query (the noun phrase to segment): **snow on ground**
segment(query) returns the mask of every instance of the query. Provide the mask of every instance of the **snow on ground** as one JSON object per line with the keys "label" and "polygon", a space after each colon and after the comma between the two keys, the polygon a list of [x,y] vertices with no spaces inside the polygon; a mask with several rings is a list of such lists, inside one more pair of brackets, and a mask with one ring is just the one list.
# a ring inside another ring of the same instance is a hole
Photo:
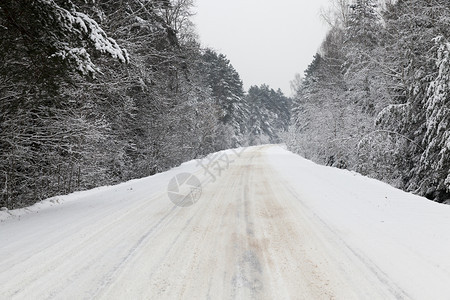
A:
{"label": "snow on ground", "polygon": [[357,173],[319,165],[291,153],[279,147],[272,147],[267,153],[271,163],[275,168],[295,189],[305,206],[342,238],[344,242],[357,251],[356,255],[364,255],[371,259],[367,263],[378,272],[388,276],[402,288],[407,296],[418,299],[448,299],[450,292],[450,206],[433,202],[425,198],[402,191],[382,182],[365,177]]}
{"label": "snow on ground", "polygon": [[[353,172],[317,165],[278,146],[264,146],[221,152],[201,161],[191,161],[161,174],[120,184],[48,199],[25,209],[0,212],[0,297],[24,299],[37,298],[192,298],[234,298],[375,299],[448,299],[450,292],[450,207],[396,189],[388,185]],[[176,206],[167,197],[168,183],[179,173],[194,173],[202,182],[201,198],[194,205],[185,208]]]}
{"label": "snow on ground", "polygon": [[[227,157],[231,160],[236,156],[245,151],[245,148],[236,148],[217,152],[202,158],[186,162],[168,171],[144,178],[132,180],[112,186],[105,186],[99,187],[86,191],[75,192],[67,195],[62,195],[43,200],[31,206],[25,208],[10,210],[3,208],[0,212],[0,223],[10,219],[16,220],[30,214],[39,213],[44,213],[56,210],[63,210],[63,207],[70,206],[70,214],[77,210],[81,211],[86,208],[121,205],[127,204],[123,202],[134,198],[155,196],[157,194],[165,194],[167,191],[167,185],[171,178],[180,173],[194,173],[207,167],[208,162],[213,164],[221,157]],[[204,178],[208,183],[212,178]]]}

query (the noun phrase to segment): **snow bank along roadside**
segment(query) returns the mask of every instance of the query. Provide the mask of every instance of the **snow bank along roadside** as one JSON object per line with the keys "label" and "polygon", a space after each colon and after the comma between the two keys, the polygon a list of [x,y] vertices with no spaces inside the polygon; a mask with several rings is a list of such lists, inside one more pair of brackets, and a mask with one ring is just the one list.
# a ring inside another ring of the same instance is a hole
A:
{"label": "snow bank along roadside", "polygon": [[275,145],[267,150],[267,158],[280,175],[294,188],[302,205],[312,212],[317,221],[325,224],[335,233],[342,238],[343,242],[358,256],[371,258],[364,264],[396,282],[411,298],[428,299],[446,299],[450,293],[450,215],[450,206],[433,202],[425,198],[402,191],[382,182],[365,177],[357,173],[318,165]]}
{"label": "snow bank along roadside", "polygon": [[[102,204],[113,205],[114,203],[124,201],[146,192],[149,196],[159,193],[165,193],[167,190],[167,185],[172,177],[180,173],[197,173],[203,170],[198,161],[206,158],[201,158],[186,162],[165,172],[159,173],[145,178],[135,179],[112,186],[103,186],[84,191],[80,191],[65,195],[55,196],[38,202],[31,206],[19,209],[9,210],[3,208],[0,212],[0,222],[4,222],[8,220],[21,218],[31,214],[48,212],[56,209],[60,210],[69,205],[81,208],[84,204],[86,208],[90,205],[98,205]],[[230,161],[234,155],[238,155],[247,148],[240,148],[225,150],[210,154],[206,157],[212,156],[217,157],[223,154],[229,155]],[[202,171],[199,175],[204,175]]]}

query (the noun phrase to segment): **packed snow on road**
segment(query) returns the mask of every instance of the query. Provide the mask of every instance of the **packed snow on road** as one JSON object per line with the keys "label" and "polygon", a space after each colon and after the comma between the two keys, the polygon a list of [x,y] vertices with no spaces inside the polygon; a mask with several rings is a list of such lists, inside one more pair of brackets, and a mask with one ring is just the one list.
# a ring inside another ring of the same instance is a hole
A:
{"label": "packed snow on road", "polygon": [[386,184],[349,171],[317,165],[286,150],[280,144],[221,151],[200,160],[191,161],[169,171],[146,178],[49,199],[24,209],[0,211],[0,299],[33,299],[62,298],[69,299],[95,298],[110,299],[229,299],[448,299],[450,292],[450,207],[396,189]]}

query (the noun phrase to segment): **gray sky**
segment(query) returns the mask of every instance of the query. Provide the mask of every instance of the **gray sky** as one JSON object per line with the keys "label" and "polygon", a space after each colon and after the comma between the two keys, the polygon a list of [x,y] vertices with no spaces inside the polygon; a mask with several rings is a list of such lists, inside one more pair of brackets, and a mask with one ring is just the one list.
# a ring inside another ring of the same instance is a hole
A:
{"label": "gray sky", "polygon": [[279,0],[275,1],[255,0],[196,0],[196,4],[194,20],[203,46],[210,47],[226,55],[240,75],[246,89],[250,86],[265,83],[275,89],[280,88],[288,97],[291,93],[290,84],[296,73],[302,74],[312,60],[326,34],[327,29],[320,17],[320,8],[327,6],[328,0]]}

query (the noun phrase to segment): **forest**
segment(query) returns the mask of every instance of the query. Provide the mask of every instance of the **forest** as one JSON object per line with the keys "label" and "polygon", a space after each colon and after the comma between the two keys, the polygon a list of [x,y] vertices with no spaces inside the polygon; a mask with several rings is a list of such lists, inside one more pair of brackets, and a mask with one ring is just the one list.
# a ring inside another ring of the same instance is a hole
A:
{"label": "forest", "polygon": [[214,50],[201,48],[192,19],[193,0],[128,0],[124,1],[98,0],[3,0],[0,5],[0,206],[12,209],[26,206],[52,196],[151,175],[218,150],[261,143],[280,143],[280,133],[288,129],[290,117],[290,99],[266,85],[254,86],[245,92],[239,75],[225,55]]}
{"label": "forest", "polygon": [[404,0],[390,1],[360,0],[354,1],[334,0],[332,9],[324,12],[325,20],[330,24],[330,29],[320,49],[302,77],[298,76],[292,83],[295,93],[293,102],[292,125],[284,138],[290,149],[319,163],[352,170],[384,181],[404,190],[418,194],[439,202],[450,202],[450,101],[449,87],[450,69],[450,2],[446,0]]}

